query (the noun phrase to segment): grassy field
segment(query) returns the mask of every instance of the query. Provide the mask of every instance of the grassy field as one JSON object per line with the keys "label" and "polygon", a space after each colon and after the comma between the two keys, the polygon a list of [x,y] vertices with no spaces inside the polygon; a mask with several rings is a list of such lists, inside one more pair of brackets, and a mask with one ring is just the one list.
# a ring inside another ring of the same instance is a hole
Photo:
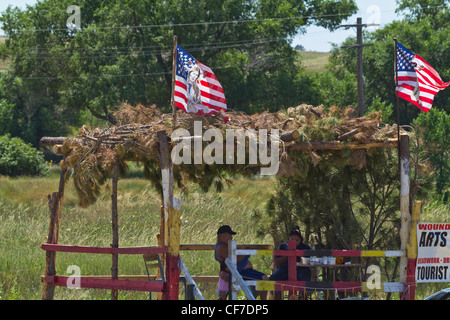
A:
{"label": "grassy field", "polygon": [[[40,278],[43,273],[45,264],[45,253],[39,246],[46,241],[49,211],[47,204],[47,195],[58,190],[58,168],[52,168],[50,177],[40,178],[23,177],[14,179],[0,176],[0,299],[29,300],[40,299],[42,288]],[[217,227],[223,224],[230,224],[238,233],[235,237],[238,243],[271,244],[272,240],[269,236],[263,239],[256,237],[256,226],[252,217],[253,211],[264,209],[265,203],[274,190],[275,182],[271,179],[237,179],[234,184],[219,194],[212,191],[205,193],[193,185],[188,194],[180,194],[177,190],[175,196],[183,200],[181,216],[181,242],[193,244],[214,244]],[[152,246],[157,244],[156,235],[159,230],[160,206],[159,197],[147,180],[139,178],[128,178],[119,180],[118,210],[119,216],[119,243],[120,247],[133,246]],[[85,210],[77,205],[78,200],[71,180],[67,184],[60,227],[59,244],[109,246],[112,239],[110,216],[110,186],[105,185],[105,191],[95,204]],[[57,260],[57,271],[59,275],[72,275],[66,271],[70,265],[77,265],[81,270],[81,275],[110,275],[111,257],[107,255],[97,255],[58,253]],[[218,264],[214,260],[212,251],[182,252],[182,257],[192,275],[218,275]],[[106,290],[71,290],[64,288],[56,288],[55,299],[63,300],[72,299],[110,299],[110,292]],[[145,269],[140,256],[131,255],[127,256],[121,255],[119,262],[119,275],[145,275]],[[448,221],[449,215],[448,208],[432,203],[423,208],[422,221]],[[420,299],[447,285],[445,284],[419,284],[415,298]],[[271,257],[252,257],[255,268],[270,274]],[[120,291],[119,299],[148,299],[147,293]],[[200,284],[201,290],[207,298],[214,299],[216,284]]]}
{"label": "grassy field", "polygon": [[[0,253],[0,299],[40,299],[42,288],[40,278],[43,273],[45,264],[45,253],[39,246],[46,241],[49,212],[47,202],[47,195],[58,190],[58,175],[54,172],[50,178],[22,178],[14,179],[0,176]],[[216,230],[222,224],[230,224],[239,232],[235,238],[240,243],[271,243],[271,239],[258,239],[251,215],[254,209],[262,209],[273,188],[273,180],[256,180],[236,180],[233,187],[219,194],[215,192],[204,193],[192,186],[188,195],[182,195],[176,192],[176,196],[182,199],[182,213],[181,242],[195,244],[214,244],[216,240]],[[138,178],[119,180],[118,208],[119,218],[119,243],[120,247],[135,246],[157,246],[156,235],[159,231],[160,207],[159,197],[148,181]],[[60,227],[59,244],[109,246],[112,241],[110,191],[106,190],[94,205],[86,209],[80,208],[77,204],[77,197],[71,181],[67,183]],[[66,272],[68,266],[75,265],[80,267],[82,275],[110,275],[111,257],[107,255],[97,255],[58,253],[57,260],[57,270],[59,275],[71,275]],[[218,275],[218,265],[210,251],[183,252],[182,256],[192,275]],[[70,290],[63,288],[56,288],[55,299],[109,299],[111,292],[103,290]],[[134,255],[121,255],[119,259],[119,274],[128,275],[145,275],[145,269],[141,257]],[[148,293],[120,292],[119,297],[123,299],[147,299]],[[271,259],[252,259],[258,268],[270,272]],[[210,284],[205,290],[214,293],[216,284]]]}
{"label": "grassy field", "polygon": [[331,54],[331,53],[327,52],[323,52],[301,51],[297,51],[301,57],[301,62],[302,60],[303,65],[307,71],[317,73],[326,71],[326,65],[328,64],[328,60]]}
{"label": "grassy field", "polygon": [[[10,59],[4,59],[6,60],[0,59],[0,71],[5,69],[9,66],[10,62]],[[6,43],[5,42],[7,39],[8,38],[4,36],[0,36],[0,44]]]}

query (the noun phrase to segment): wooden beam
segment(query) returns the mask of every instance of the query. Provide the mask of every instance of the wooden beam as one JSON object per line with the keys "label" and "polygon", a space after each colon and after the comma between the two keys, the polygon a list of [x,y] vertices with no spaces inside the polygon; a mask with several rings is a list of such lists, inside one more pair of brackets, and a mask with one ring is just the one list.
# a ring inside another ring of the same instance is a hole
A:
{"label": "wooden beam", "polygon": [[285,133],[281,134],[280,139],[285,142],[289,142],[294,141],[300,136],[300,132],[299,134],[298,130],[292,130],[294,131],[283,132]]}
{"label": "wooden beam", "polygon": [[[80,288],[86,288],[109,289],[114,291],[121,290],[144,291],[160,292],[163,290],[164,284],[163,282],[149,281],[132,281],[128,280],[108,279],[104,279],[88,277],[80,277]],[[55,286],[67,286],[68,281],[73,280],[73,277],[65,276],[45,276],[45,283],[51,283]]]}
{"label": "wooden beam", "polygon": [[62,145],[65,139],[72,139],[74,138],[62,137],[42,137],[39,142],[40,145],[43,146],[49,146],[58,145]]}
{"label": "wooden beam", "polygon": [[317,111],[312,107],[307,108],[314,114],[318,117],[321,118],[323,118],[323,114]]}
{"label": "wooden beam", "polygon": [[346,133],[341,135],[337,138],[339,141],[343,141],[354,135],[358,132],[358,128],[356,128]]}
{"label": "wooden beam", "polygon": [[61,252],[86,253],[99,254],[142,254],[163,253],[167,253],[169,248],[165,247],[124,247],[120,248],[104,247],[83,246],[73,245],[47,244],[46,244],[42,244],[41,248],[46,251]]}
{"label": "wooden beam", "polygon": [[[192,251],[201,250],[214,250],[215,245],[213,244],[180,244],[180,250],[194,250]],[[259,244],[238,244],[236,249],[249,249],[266,250],[270,250],[272,249],[272,245]]]}
{"label": "wooden beam", "polygon": [[350,149],[380,148],[393,148],[398,146],[398,139],[388,139],[386,140],[379,140],[366,143],[343,143],[339,141],[312,141],[292,144],[292,145],[286,147],[287,151],[308,150],[338,150],[347,148]]}
{"label": "wooden beam", "polygon": [[[139,281],[149,281],[149,276],[147,275],[119,275],[117,280]],[[219,276],[192,276],[195,282],[216,283],[218,282],[219,278]],[[106,279],[110,280],[112,276],[108,275],[84,275],[81,277],[85,278],[104,279]],[[150,281],[153,281],[161,278],[156,275],[150,275]],[[41,282],[45,282],[45,280],[46,276],[41,276]]]}

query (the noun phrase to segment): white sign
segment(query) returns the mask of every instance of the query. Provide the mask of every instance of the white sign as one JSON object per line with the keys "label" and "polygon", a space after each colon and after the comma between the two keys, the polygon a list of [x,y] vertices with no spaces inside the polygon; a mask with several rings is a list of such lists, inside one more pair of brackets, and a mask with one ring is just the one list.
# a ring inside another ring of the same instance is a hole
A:
{"label": "white sign", "polygon": [[450,228],[450,223],[433,223],[419,222],[417,225],[417,233],[418,255],[416,266],[416,282],[450,282]]}

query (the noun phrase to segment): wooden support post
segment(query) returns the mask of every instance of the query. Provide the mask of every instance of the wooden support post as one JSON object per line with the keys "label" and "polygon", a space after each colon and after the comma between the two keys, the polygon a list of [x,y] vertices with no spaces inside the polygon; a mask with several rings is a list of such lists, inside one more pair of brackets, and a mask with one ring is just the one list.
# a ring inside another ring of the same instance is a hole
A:
{"label": "wooden support post", "polygon": [[[165,214],[164,205],[164,201],[163,197],[161,201],[160,214],[160,230],[158,234],[157,235],[158,247],[164,247],[165,245],[164,239],[166,238],[164,237],[165,231]],[[165,270],[166,263],[165,258],[165,254],[161,254],[160,257],[162,265],[162,270]],[[162,292],[157,292],[156,295],[156,299],[158,300],[162,300]],[[161,276],[161,272],[159,268],[157,268],[156,274],[158,279],[160,279],[162,275]]]}
{"label": "wooden support post", "polygon": [[[119,169],[118,165],[118,161],[116,161],[113,171],[112,184],[112,192],[111,199],[112,203],[111,207],[112,217],[112,232],[113,238],[112,242],[111,247],[115,248],[119,247],[118,220],[117,203],[117,198],[118,176]],[[118,254],[112,254],[112,258],[111,277],[113,280],[117,280],[119,272],[118,269],[118,261],[119,257]],[[118,289],[111,289],[111,300],[118,300]]]}
{"label": "wooden support post", "polygon": [[[48,235],[46,243],[51,244],[58,244],[59,226],[59,221],[61,214],[62,203],[64,194],[65,184],[65,176],[66,170],[62,170],[60,176],[59,188],[58,192],[54,192],[52,195],[48,195],[48,201],[50,213],[50,217]],[[52,252],[46,251],[46,264],[44,272],[45,276],[56,276],[56,252]],[[41,297],[42,300],[52,300],[54,296],[55,285],[52,283],[44,282],[43,290]]]}
{"label": "wooden support post", "polygon": [[[288,280],[291,281],[297,281],[297,257],[295,256],[290,256],[292,255],[288,256]],[[296,248],[296,244],[295,240],[288,240],[288,250],[291,251],[295,252]],[[294,291],[291,287],[289,290],[289,298],[294,292]]]}
{"label": "wooden support post", "polygon": [[169,245],[169,226],[168,222],[169,218],[169,211],[173,204],[173,176],[172,165],[169,152],[168,139],[167,135],[165,131],[159,131],[157,134],[159,142],[160,154],[159,153],[160,160],[160,164],[162,176],[163,199],[164,215],[164,245],[167,246]]}
{"label": "wooden support post", "polygon": [[187,284],[186,289],[186,294],[185,292],[186,297],[186,300],[195,300],[195,285],[191,284]]}
{"label": "wooden support post", "polygon": [[180,244],[180,218],[181,200],[173,197],[173,203],[170,211],[169,220],[169,254],[175,256],[179,256]]}
{"label": "wooden support post", "polygon": [[[58,197],[58,193],[54,192],[51,196],[48,194],[48,201],[50,212],[50,218],[48,234],[47,241],[48,244],[56,243],[55,236],[56,221],[58,218],[57,213]],[[56,276],[56,252],[52,252],[46,251],[46,265],[44,273],[47,276]],[[53,299],[55,287],[53,283],[44,282],[44,287],[41,295],[42,300],[51,300]]]}
{"label": "wooden support post", "polygon": [[[404,252],[407,248],[407,244],[409,239],[410,227],[411,223],[410,204],[410,160],[409,137],[407,134],[402,134],[400,137],[400,180],[401,184],[400,197],[401,225],[400,232],[401,248]],[[406,256],[400,258],[400,281],[405,287],[407,290],[407,271],[408,259]],[[403,294],[401,298],[406,300],[407,295]]]}
{"label": "wooden support post", "polygon": [[[231,261],[233,266],[237,266],[237,258],[236,251],[237,249],[236,240],[229,240],[228,245],[228,257]],[[232,300],[237,300],[237,292],[234,290],[232,282],[233,282],[231,272],[229,272],[230,281],[229,282],[229,299]]]}
{"label": "wooden support post", "polygon": [[173,188],[173,167],[170,155],[167,133],[164,131],[160,131],[157,133],[159,144],[159,148],[160,164],[162,175],[163,201],[164,209],[164,242],[165,246],[169,246],[169,252],[166,256],[166,280],[165,289],[163,293],[163,300],[177,300],[179,292],[179,274],[180,272],[178,267],[179,255],[179,207],[174,209]]}
{"label": "wooden support post", "polygon": [[[370,46],[374,44],[363,44],[362,37],[363,33],[362,32],[362,28],[370,25],[368,24],[362,24],[362,18],[358,17],[356,24],[341,25],[337,27],[346,27],[344,28],[353,27],[357,28],[357,45],[344,46],[340,47],[345,49],[352,48],[357,48],[357,81],[358,103],[358,116],[360,117],[364,116],[365,111],[364,108],[363,83],[363,64],[362,53],[363,47]],[[370,24],[373,26],[378,24]]]}
{"label": "wooden support post", "polygon": [[173,198],[173,203],[169,210],[169,218],[168,222],[169,226],[169,252],[167,256],[167,263],[166,270],[167,284],[168,294],[167,299],[172,300],[178,300],[179,290],[179,278],[180,274],[179,261],[180,235],[180,214],[181,200]]}
{"label": "wooden support post", "polygon": [[406,280],[407,287],[405,293],[408,296],[404,296],[405,300],[415,300],[415,274],[417,259],[418,250],[417,243],[417,225],[420,219],[421,201],[414,201],[412,205],[410,230],[409,239],[407,245],[407,260],[408,258],[407,267],[407,282]]}

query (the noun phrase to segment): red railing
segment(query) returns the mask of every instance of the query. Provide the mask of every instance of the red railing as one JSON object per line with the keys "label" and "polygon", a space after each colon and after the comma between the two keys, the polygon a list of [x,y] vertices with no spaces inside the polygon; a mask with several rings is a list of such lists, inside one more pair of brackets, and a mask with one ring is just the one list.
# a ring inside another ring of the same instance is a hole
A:
{"label": "red railing", "polygon": [[[165,290],[165,282],[127,280],[96,278],[78,276],[53,276],[47,275],[43,278],[47,283],[51,283],[56,286],[67,286],[70,282],[74,281],[76,277],[77,285],[81,288],[111,289],[122,290],[144,291],[155,292],[161,292]],[[53,252],[88,253],[95,254],[135,254],[168,253],[168,247],[140,247],[120,248],[104,247],[82,246],[69,245],[51,244],[42,244],[41,248],[46,251]]]}

